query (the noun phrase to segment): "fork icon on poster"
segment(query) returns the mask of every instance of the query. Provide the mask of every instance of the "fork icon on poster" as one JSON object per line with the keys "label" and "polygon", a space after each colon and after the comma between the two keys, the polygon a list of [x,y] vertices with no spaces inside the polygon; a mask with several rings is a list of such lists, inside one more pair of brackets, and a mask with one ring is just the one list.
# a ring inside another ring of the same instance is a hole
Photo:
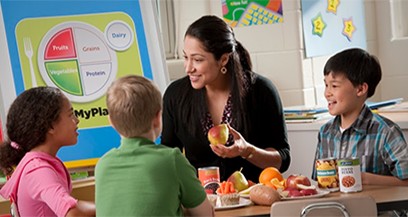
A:
{"label": "fork icon on poster", "polygon": [[37,85],[36,77],[35,77],[33,65],[32,59],[33,55],[33,49],[31,41],[29,37],[25,37],[23,38],[24,48],[25,54],[29,61],[30,68],[30,72],[32,84],[32,87],[36,87]]}

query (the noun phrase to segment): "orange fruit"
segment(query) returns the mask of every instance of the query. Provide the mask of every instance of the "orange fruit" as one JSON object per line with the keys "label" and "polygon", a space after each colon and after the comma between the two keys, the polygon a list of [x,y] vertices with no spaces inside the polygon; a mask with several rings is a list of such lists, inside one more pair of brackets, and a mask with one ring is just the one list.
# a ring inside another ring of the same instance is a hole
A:
{"label": "orange fruit", "polygon": [[280,181],[276,178],[273,178],[270,182],[274,185],[277,190],[279,188],[282,189],[286,188],[284,186],[285,183],[284,182],[286,181],[282,180],[284,181]]}
{"label": "orange fruit", "polygon": [[259,183],[262,183],[266,185],[271,184],[271,180],[274,178],[276,178],[280,181],[284,180],[283,179],[283,177],[279,170],[274,167],[266,167],[261,173],[259,177]]}
{"label": "orange fruit", "polygon": [[266,183],[264,185],[272,188],[276,190],[277,190],[277,187],[273,184],[270,182]]}

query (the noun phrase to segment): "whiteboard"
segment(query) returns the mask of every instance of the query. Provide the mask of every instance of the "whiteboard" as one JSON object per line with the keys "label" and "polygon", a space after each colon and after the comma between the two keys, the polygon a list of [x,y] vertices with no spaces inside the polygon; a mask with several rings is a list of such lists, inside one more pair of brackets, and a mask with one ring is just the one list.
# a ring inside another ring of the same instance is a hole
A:
{"label": "whiteboard", "polygon": [[68,167],[74,167],[93,166],[99,157],[112,148],[119,146],[120,138],[113,128],[109,125],[105,100],[105,94],[108,87],[116,78],[130,74],[142,75],[154,81],[163,93],[169,82],[162,41],[159,32],[155,2],[150,0],[84,1],[54,0],[42,1],[0,0],[0,76],[0,116],[4,126],[7,111],[13,100],[25,90],[35,86],[53,86],[61,89],[70,100],[80,121],[78,142],[75,146],[63,147],[58,153],[58,157],[62,159]]}

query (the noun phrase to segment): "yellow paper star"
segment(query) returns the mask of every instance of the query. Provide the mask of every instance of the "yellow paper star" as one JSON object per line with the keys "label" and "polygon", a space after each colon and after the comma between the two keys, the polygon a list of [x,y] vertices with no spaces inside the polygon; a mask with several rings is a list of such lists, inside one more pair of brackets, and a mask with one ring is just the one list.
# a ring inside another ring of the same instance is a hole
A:
{"label": "yellow paper star", "polygon": [[327,6],[327,10],[328,12],[332,12],[333,14],[337,14],[337,9],[340,3],[340,0],[327,0],[328,5]]}
{"label": "yellow paper star", "polygon": [[352,18],[352,17],[349,19],[343,19],[343,22],[344,26],[342,34],[346,36],[349,41],[351,41],[353,34],[356,30],[356,26],[355,28]]}
{"label": "yellow paper star", "polygon": [[322,37],[323,33],[323,31],[326,27],[326,24],[323,19],[321,15],[321,13],[319,13],[316,17],[312,19],[313,30],[312,33],[313,35],[317,35],[321,37]]}

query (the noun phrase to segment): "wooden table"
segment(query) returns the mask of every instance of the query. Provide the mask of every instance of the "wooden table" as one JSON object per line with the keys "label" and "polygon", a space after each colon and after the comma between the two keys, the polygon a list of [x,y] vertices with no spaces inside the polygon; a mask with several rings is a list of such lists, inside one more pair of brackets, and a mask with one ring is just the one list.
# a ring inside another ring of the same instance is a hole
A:
{"label": "wooden table", "polygon": [[394,210],[403,209],[408,209],[408,187],[404,186],[392,186],[388,187],[371,185],[363,186],[363,191],[354,193],[343,193],[339,192],[331,193],[325,197],[331,198],[340,197],[349,197],[355,195],[368,195],[372,197],[376,201],[377,205],[377,210],[380,211]]}
{"label": "wooden table", "polygon": [[[408,209],[408,187],[402,186],[385,186],[367,185],[363,187],[363,191],[354,193],[347,193],[335,192],[325,196],[325,198],[350,197],[357,195],[368,195],[372,197],[376,202],[378,211],[382,211],[404,209]],[[270,216],[270,206],[264,206],[253,205],[249,206],[235,209],[225,210],[217,210],[214,215],[218,217],[235,216]]]}

